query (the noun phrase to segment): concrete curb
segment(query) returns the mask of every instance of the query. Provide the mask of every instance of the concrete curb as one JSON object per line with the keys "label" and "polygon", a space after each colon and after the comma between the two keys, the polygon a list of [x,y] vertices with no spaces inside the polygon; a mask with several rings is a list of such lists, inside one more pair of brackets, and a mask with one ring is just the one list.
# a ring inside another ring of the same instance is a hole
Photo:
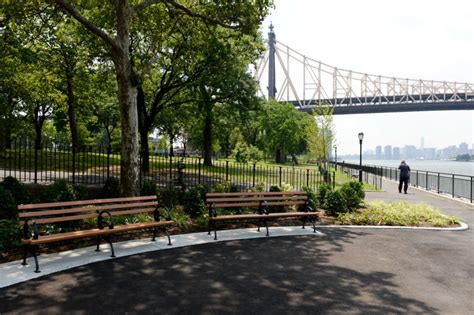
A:
{"label": "concrete curb", "polygon": [[318,225],[317,227],[318,229],[323,228],[342,228],[365,229],[397,229],[416,230],[439,231],[464,231],[469,229],[468,223],[460,222],[461,227],[448,228],[426,227],[399,226],[376,226],[364,225],[366,226],[358,225]]}

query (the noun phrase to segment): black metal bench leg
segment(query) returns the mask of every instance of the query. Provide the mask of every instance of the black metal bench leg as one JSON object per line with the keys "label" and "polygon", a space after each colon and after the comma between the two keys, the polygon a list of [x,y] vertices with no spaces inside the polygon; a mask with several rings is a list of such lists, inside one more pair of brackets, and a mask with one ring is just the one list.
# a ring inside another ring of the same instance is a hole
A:
{"label": "black metal bench leg", "polygon": [[267,220],[264,220],[264,222],[266,229],[266,235],[268,238],[269,234],[269,230],[268,227]]}
{"label": "black metal bench leg", "polygon": [[163,231],[164,231],[168,238],[168,245],[170,246],[172,245],[170,235],[168,231],[167,227],[163,227]]}
{"label": "black metal bench leg", "polygon": [[156,241],[156,227],[153,228],[153,234],[151,242],[152,241]]}
{"label": "black metal bench leg", "polygon": [[36,250],[35,246],[30,246],[29,248],[30,252],[34,259],[35,263],[35,271],[33,272],[37,273],[40,273],[38,260],[37,257]]}
{"label": "black metal bench leg", "polygon": [[217,240],[217,227],[215,222],[213,222],[214,232],[214,240]]}
{"label": "black metal bench leg", "polygon": [[260,226],[261,220],[258,220],[257,227],[257,232],[260,232]]}
{"label": "black metal bench leg", "polygon": [[26,261],[27,255],[28,247],[27,245],[23,245],[23,260],[22,265],[27,265]]}
{"label": "black metal bench leg", "polygon": [[99,249],[101,237],[99,234],[97,237],[97,245],[95,250],[96,252],[100,252],[100,247]]}
{"label": "black metal bench leg", "polygon": [[107,239],[111,249],[111,256],[109,257],[116,257],[114,253],[114,248],[112,242],[112,234],[109,234]]}
{"label": "black metal bench leg", "polygon": [[303,220],[303,224],[302,229],[305,229],[306,219],[306,217],[303,217],[302,222]]}
{"label": "black metal bench leg", "polygon": [[208,223],[208,235],[211,235],[211,222],[213,222],[209,220]]}
{"label": "black metal bench leg", "polygon": [[313,233],[316,233],[316,226],[315,222],[316,222],[315,218],[312,218],[311,221],[313,228]]}

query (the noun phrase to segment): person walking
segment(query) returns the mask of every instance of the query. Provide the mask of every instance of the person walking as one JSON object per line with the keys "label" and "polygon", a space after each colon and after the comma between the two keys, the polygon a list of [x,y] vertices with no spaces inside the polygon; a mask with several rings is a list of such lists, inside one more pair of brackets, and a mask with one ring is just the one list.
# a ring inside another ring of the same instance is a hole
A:
{"label": "person walking", "polygon": [[410,177],[410,167],[406,164],[405,160],[402,160],[400,165],[398,168],[400,171],[400,179],[398,189],[400,194],[402,191],[402,187],[403,185],[404,193],[407,194],[408,185]]}

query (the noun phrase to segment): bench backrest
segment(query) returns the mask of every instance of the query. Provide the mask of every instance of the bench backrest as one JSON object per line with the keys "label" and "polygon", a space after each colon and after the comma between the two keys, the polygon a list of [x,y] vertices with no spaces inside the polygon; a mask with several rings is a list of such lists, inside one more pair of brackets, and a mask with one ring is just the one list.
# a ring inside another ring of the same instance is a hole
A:
{"label": "bench backrest", "polygon": [[302,205],[306,204],[308,197],[307,192],[294,191],[290,192],[247,192],[225,193],[206,193],[206,202],[208,207],[212,206],[216,208],[248,207],[258,207],[263,203],[269,206],[279,206]]}
{"label": "bench backrest", "polygon": [[33,221],[37,224],[46,224],[96,218],[101,211],[109,211],[114,216],[129,215],[143,213],[151,213],[155,211],[158,206],[157,196],[142,196],[140,197],[116,198],[62,202],[31,204],[23,204],[18,206],[20,223],[22,226],[26,221],[29,223]]}

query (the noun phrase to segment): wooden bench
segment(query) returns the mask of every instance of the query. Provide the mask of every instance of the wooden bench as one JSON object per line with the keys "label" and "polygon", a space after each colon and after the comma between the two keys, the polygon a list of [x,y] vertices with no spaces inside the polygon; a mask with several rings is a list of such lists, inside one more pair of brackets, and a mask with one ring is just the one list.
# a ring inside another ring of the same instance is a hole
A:
{"label": "wooden bench", "polygon": [[[306,219],[309,219],[313,226],[313,231],[316,232],[315,222],[318,216],[314,209],[310,205],[307,193],[303,192],[291,191],[293,192],[248,192],[226,193],[206,193],[206,204],[209,210],[209,215],[208,234],[210,235],[212,227],[214,230],[214,239],[217,240],[217,230],[216,223],[220,221],[241,220],[256,220],[258,223],[258,231],[260,231],[260,223],[264,224],[266,228],[267,236],[269,236],[267,221],[272,219],[283,218],[301,218],[303,222],[303,228],[305,228]],[[257,210],[249,213],[218,215],[218,209],[229,208],[241,208],[245,207],[253,208]],[[277,206],[300,206],[304,211],[283,212],[285,211],[275,212],[271,212],[271,208]]]}
{"label": "wooden bench", "polygon": [[[115,257],[112,239],[113,233],[152,228],[154,233],[151,241],[155,241],[157,229],[164,231],[168,238],[168,245],[172,245],[167,227],[175,222],[170,219],[169,214],[164,218],[160,211],[157,196],[143,196],[137,197],[90,200],[18,205],[20,223],[23,228],[23,265],[26,265],[27,252],[32,255],[35,261],[36,268],[35,272],[39,272],[39,266],[36,252],[38,245],[81,238],[97,237],[97,244],[96,251],[100,251],[99,246],[102,239],[107,240],[111,249],[111,257]],[[119,225],[114,225],[113,219],[120,216],[132,216],[138,214],[151,214],[152,221]],[[73,231],[46,233],[47,224],[70,225],[76,223]],[[89,224],[96,220],[97,228],[91,228],[83,220],[91,220]],[[86,227],[76,227],[81,224]]]}

